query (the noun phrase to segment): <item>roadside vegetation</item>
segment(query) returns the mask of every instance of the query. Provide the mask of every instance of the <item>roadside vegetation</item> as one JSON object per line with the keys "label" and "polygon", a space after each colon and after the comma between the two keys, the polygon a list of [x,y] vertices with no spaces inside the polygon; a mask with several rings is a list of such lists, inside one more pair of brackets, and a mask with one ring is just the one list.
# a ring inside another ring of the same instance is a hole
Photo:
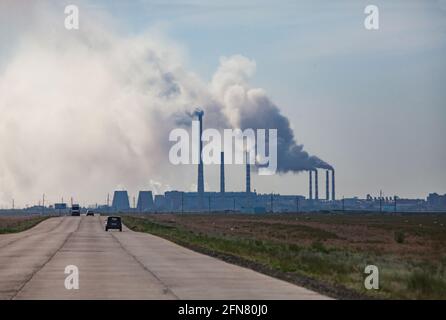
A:
{"label": "roadside vegetation", "polygon": [[31,228],[50,217],[47,216],[0,216],[0,234],[4,234],[11,233],[21,232]]}
{"label": "roadside vegetation", "polygon": [[[218,214],[207,215],[191,214],[178,215],[168,214],[151,214],[153,215],[123,216],[123,222],[134,231],[146,232],[163,237],[186,247],[295,283],[336,298],[433,299],[446,299],[446,215],[388,215],[366,214],[310,214],[240,215]],[[363,269],[368,265],[376,265],[379,269],[379,290],[365,290],[364,285],[365,274]]]}

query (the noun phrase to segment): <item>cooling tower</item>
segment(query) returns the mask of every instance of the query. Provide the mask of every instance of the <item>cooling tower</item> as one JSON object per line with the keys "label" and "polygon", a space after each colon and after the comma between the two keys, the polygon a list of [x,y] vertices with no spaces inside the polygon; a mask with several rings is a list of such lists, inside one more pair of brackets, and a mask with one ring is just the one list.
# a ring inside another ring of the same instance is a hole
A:
{"label": "cooling tower", "polygon": [[151,191],[139,191],[137,203],[137,210],[141,212],[148,211],[152,210],[154,207],[153,196]]}
{"label": "cooling tower", "polygon": [[130,209],[129,202],[128,194],[127,191],[115,191],[114,194],[112,204],[112,208],[116,211],[126,211]]}

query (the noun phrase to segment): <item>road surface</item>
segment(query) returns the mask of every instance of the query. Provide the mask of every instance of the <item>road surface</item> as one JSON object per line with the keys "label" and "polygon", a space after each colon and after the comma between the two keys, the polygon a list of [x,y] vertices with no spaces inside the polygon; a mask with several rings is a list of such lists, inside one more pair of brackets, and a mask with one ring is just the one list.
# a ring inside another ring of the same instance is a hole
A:
{"label": "road surface", "polygon": [[[105,218],[98,216],[92,217],[83,216],[79,217],[59,217],[46,220],[30,230],[16,234],[0,235],[0,299],[325,299],[326,297],[301,287],[195,252],[158,237],[144,233],[133,232],[124,226],[123,232],[115,231],[105,232],[103,226]],[[65,289],[65,280],[68,275],[64,273],[66,265],[76,265],[79,271],[79,289]]]}

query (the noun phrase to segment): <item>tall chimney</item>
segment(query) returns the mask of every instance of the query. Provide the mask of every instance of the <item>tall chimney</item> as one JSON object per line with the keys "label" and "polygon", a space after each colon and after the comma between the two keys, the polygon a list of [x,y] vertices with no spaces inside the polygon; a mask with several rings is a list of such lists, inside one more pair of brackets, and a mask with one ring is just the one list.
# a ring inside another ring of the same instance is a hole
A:
{"label": "tall chimney", "polygon": [[223,193],[225,192],[225,181],[224,164],[224,152],[221,152],[221,156],[220,173],[220,192]]}
{"label": "tall chimney", "polygon": [[318,187],[318,170],[316,169],[314,170],[315,174],[315,200],[319,200]]}
{"label": "tall chimney", "polygon": [[310,170],[309,171],[309,199],[311,200],[313,199],[312,184],[312,172],[314,171]]}
{"label": "tall chimney", "polygon": [[330,169],[332,170],[332,201],[336,200],[335,199],[335,173],[334,168]]}
{"label": "tall chimney", "polygon": [[331,200],[329,198],[329,172],[330,171],[326,170],[326,199],[327,201]]}
{"label": "tall chimney", "polygon": [[246,192],[248,193],[252,192],[251,191],[250,185],[251,187],[250,180],[250,166],[248,152],[246,152]]}
{"label": "tall chimney", "polygon": [[202,151],[203,145],[202,140],[202,136],[203,122],[202,118],[204,113],[203,111],[200,111],[196,114],[198,115],[199,123],[199,154],[198,175],[198,184],[197,182],[198,193],[204,193],[204,176],[203,172]]}

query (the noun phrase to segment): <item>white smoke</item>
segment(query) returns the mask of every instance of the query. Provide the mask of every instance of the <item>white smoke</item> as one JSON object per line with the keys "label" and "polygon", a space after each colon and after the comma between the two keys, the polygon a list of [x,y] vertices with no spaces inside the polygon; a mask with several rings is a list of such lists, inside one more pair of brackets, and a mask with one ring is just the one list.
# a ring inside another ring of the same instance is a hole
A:
{"label": "white smoke", "polygon": [[92,203],[105,198],[104,194],[119,186],[144,190],[152,186],[157,192],[166,191],[160,186],[169,184],[162,178],[169,176],[168,161],[168,132],[178,124],[178,117],[198,106],[204,109],[207,126],[224,128],[228,123],[236,127],[249,123],[248,118],[259,116],[266,95],[261,89],[249,89],[249,78],[255,71],[255,62],[241,56],[222,58],[220,66],[210,84],[205,83],[195,74],[184,69],[180,48],[154,31],[135,36],[121,36],[100,19],[83,15],[80,31],[66,31],[60,21],[60,12],[56,13],[49,8],[45,10],[36,10],[32,28],[20,28],[14,31],[14,47],[0,57],[0,143],[2,150],[0,161],[0,204],[9,204],[14,197],[17,204],[33,204],[45,193],[57,201],[60,195],[71,195],[82,201]]}
{"label": "white smoke", "polygon": [[210,105],[206,86],[194,75],[183,70],[179,49],[153,33],[130,37],[124,37],[107,30],[106,26],[84,17],[79,31],[70,32],[62,28],[45,28],[50,25],[60,25],[60,15],[46,10],[43,18],[34,20],[35,28],[18,31],[15,47],[7,57],[3,57],[0,73],[0,144],[3,151],[0,160],[0,201],[8,205],[15,196],[17,204],[36,203],[43,192],[57,200],[60,194],[68,194],[87,201],[94,201],[105,192],[118,186],[143,186],[148,184],[149,178],[159,174],[166,159],[166,153],[168,132],[175,125],[171,118],[172,114],[186,111],[193,105]]}

